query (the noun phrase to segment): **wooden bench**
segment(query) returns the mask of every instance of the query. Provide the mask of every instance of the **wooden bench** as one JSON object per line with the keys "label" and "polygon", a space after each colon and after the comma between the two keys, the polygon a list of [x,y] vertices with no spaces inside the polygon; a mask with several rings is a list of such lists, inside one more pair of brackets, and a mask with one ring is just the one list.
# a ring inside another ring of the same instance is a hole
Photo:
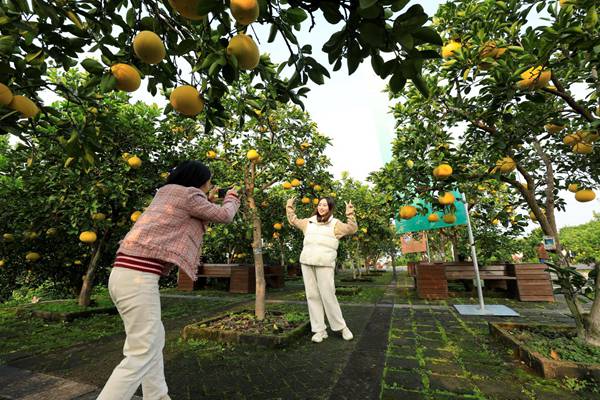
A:
{"label": "wooden bench", "polygon": [[547,266],[545,264],[529,263],[513,264],[509,265],[516,278],[517,293],[519,301],[544,301],[553,302],[555,301],[550,273],[546,270]]}
{"label": "wooden bench", "polygon": [[281,265],[276,266],[264,266],[264,275],[266,282],[267,286],[273,288],[281,288],[285,286],[285,281],[284,277],[285,273],[285,267]]}
{"label": "wooden bench", "polygon": [[[206,278],[229,278],[229,293],[250,293],[255,292],[256,283],[255,272],[255,268],[253,264],[200,264],[198,268],[198,281],[194,282],[185,274],[179,274],[178,281],[178,290],[185,291],[191,291],[204,286],[206,282]],[[279,266],[264,266],[264,274],[267,287],[276,288],[280,288],[285,286],[283,267]]]}
{"label": "wooden bench", "polygon": [[254,266],[249,264],[200,264],[198,268],[198,279],[195,283],[184,273],[179,273],[178,278],[178,290],[183,291],[191,291],[203,287],[206,282],[206,278],[229,278],[229,292],[234,293],[250,293],[255,291],[255,281]]}
{"label": "wooden bench", "polygon": [[[437,263],[429,264],[419,263],[416,267],[417,277],[416,281],[417,293],[420,298],[433,299],[444,299],[448,297],[448,281],[463,281],[468,291],[474,287],[472,282],[476,277],[473,264],[469,262],[450,262],[446,263]],[[489,281],[484,284],[490,288],[501,288],[508,291],[513,298],[517,292],[516,285],[516,277],[512,274],[509,266],[504,264],[480,267],[479,273],[481,281]]]}

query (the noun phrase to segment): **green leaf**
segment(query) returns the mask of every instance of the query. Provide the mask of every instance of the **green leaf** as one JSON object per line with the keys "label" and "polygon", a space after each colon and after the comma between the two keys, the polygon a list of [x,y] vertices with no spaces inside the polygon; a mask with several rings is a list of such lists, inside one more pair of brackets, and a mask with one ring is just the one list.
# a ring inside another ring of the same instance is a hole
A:
{"label": "green leaf", "polygon": [[132,8],[127,11],[126,18],[127,25],[132,28],[135,26],[136,18],[136,10],[133,8]]}
{"label": "green leaf", "polygon": [[395,35],[396,40],[407,50],[411,50],[412,49],[414,45],[414,41],[413,36],[409,33],[403,33],[399,35]]}
{"label": "green leaf", "polygon": [[426,27],[422,27],[418,28],[411,32],[414,37],[428,43],[441,46],[443,45],[442,39],[435,29],[428,26]]}
{"label": "green leaf", "polygon": [[197,44],[196,40],[191,38],[187,38],[178,44],[177,49],[176,48],[177,55],[182,55],[186,54],[195,49],[196,49]]}
{"label": "green leaf", "polygon": [[272,24],[271,26],[269,35],[268,40],[269,43],[273,42],[275,40],[277,32],[277,26],[276,24]]}
{"label": "green leaf", "polygon": [[366,9],[374,5],[379,1],[377,0],[360,0],[359,3],[360,9]]}
{"label": "green leaf", "polygon": [[364,22],[360,24],[359,29],[361,38],[370,45],[374,47],[379,48],[384,47],[385,43],[386,32],[384,27],[378,24],[371,22]]}
{"label": "green leaf", "polygon": [[284,15],[285,19],[291,24],[297,24],[302,22],[308,18],[308,16],[304,10],[300,8],[291,8],[287,10],[286,11]]}
{"label": "green leaf", "polygon": [[410,1],[411,0],[394,0],[392,3],[392,10],[396,12],[399,11],[407,5]]}
{"label": "green leaf", "polygon": [[104,75],[100,83],[100,89],[102,92],[106,92],[112,90],[116,87],[116,79],[113,74],[109,72]]}
{"label": "green leaf", "polygon": [[392,76],[390,79],[389,83],[390,89],[393,93],[398,93],[402,91],[406,83],[406,79],[402,73],[401,71],[396,71]]}
{"label": "green leaf", "polygon": [[330,2],[322,1],[319,5],[323,13],[324,18],[331,24],[334,25],[341,21],[343,18],[343,16],[339,10],[339,4],[335,2]]}
{"label": "green leaf", "polygon": [[361,51],[359,46],[355,41],[351,41],[349,45],[347,57],[348,69],[349,76],[350,75],[355,72],[362,60]]}
{"label": "green leaf", "polygon": [[430,92],[428,87],[426,83],[423,79],[421,75],[417,75],[417,76],[411,78],[412,81],[415,86],[421,93],[424,97],[428,97],[430,96]]}
{"label": "green leaf", "polygon": [[100,75],[104,73],[105,69],[105,67],[95,59],[87,58],[81,62],[82,67],[88,72],[91,74],[96,75]]}

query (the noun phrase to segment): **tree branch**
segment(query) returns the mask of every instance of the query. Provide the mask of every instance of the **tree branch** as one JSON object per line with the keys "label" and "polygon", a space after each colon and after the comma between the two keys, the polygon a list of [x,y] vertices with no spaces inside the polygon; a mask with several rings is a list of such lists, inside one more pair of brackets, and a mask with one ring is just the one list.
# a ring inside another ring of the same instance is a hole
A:
{"label": "tree branch", "polygon": [[562,98],[574,111],[582,116],[589,122],[594,121],[594,118],[588,110],[576,102],[574,98],[566,92],[564,88],[554,73],[553,71],[551,77],[556,89],[546,88],[548,87],[542,89],[543,91],[554,95]]}

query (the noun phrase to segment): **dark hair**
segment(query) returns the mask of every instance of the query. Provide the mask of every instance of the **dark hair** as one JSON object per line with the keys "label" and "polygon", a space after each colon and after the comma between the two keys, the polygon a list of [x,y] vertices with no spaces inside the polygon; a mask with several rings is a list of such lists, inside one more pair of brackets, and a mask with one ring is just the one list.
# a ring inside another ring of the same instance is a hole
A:
{"label": "dark hair", "polygon": [[328,221],[329,219],[333,214],[335,206],[335,200],[331,197],[326,197],[319,199],[319,204],[321,200],[325,199],[327,202],[329,209],[328,213],[321,217],[318,213],[318,204],[317,207],[316,206],[312,215],[316,215],[317,217],[317,221],[320,222]]}
{"label": "dark hair", "polygon": [[208,167],[199,161],[193,160],[189,160],[181,163],[171,171],[167,179],[166,184],[175,184],[187,187],[194,187],[198,188],[205,184],[211,177],[211,173]]}

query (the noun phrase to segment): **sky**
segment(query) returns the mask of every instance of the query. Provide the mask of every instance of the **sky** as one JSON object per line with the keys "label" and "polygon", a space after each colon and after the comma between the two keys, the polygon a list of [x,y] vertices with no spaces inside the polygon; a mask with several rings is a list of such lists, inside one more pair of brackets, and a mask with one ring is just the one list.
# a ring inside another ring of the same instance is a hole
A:
{"label": "sky", "polygon": [[[334,27],[318,16],[315,29],[311,32],[307,31],[308,22],[303,23],[303,32],[297,32],[299,44],[312,44],[314,58],[330,70],[332,79],[326,79],[324,85],[309,84],[310,92],[304,101],[307,111],[318,126],[320,132],[331,138],[333,144],[325,151],[332,163],[331,171],[335,178],[340,178],[342,171],[348,171],[353,178],[365,180],[369,173],[378,169],[391,157],[391,142],[394,136],[394,120],[389,111],[392,104],[384,90],[387,83],[373,73],[369,60],[360,65],[356,72],[348,77],[346,64],[337,72],[331,71],[326,55],[320,49],[332,34],[341,28],[341,23]],[[593,212],[600,212],[600,197],[589,203],[579,203],[575,201],[572,192],[559,193],[567,202],[567,212],[557,212],[557,223],[559,227],[577,225],[593,219]],[[250,32],[256,39],[262,53],[269,53],[273,62],[284,62],[290,57],[287,48],[279,34],[273,43],[266,43],[270,26],[253,24],[254,32]],[[142,83],[142,87],[133,93],[132,101],[139,100],[164,106],[167,100],[161,96],[153,97],[144,89],[146,84]],[[429,16],[433,15],[441,1],[418,2]],[[410,7],[416,1],[411,1],[406,7]],[[537,226],[532,223],[531,229]],[[531,21],[536,24],[541,21]]]}

